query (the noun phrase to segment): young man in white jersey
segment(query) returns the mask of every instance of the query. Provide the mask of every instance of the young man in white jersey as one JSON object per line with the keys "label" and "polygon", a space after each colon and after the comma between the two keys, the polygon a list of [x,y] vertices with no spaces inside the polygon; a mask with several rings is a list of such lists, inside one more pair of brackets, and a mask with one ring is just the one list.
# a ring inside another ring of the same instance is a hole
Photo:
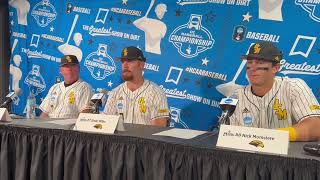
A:
{"label": "young man in white jersey", "polygon": [[230,118],[231,125],[245,126],[263,128],[272,128],[289,131],[290,141],[311,141],[320,140],[320,107],[318,102],[308,85],[301,79],[296,78],[280,77],[275,76],[280,67],[280,61],[282,58],[282,54],[280,50],[270,42],[263,42],[254,44],[250,47],[249,54],[241,57],[247,60],[247,74],[250,85],[249,85],[234,92],[233,97],[237,97],[239,101],[234,113]]}
{"label": "young man in white jersey", "polygon": [[150,125],[165,127],[169,118],[169,114],[167,100],[166,96],[162,89],[154,83],[150,81],[144,79],[142,73],[146,59],[143,54],[141,50],[135,47],[131,46],[123,49],[120,59],[122,63],[122,77],[125,82],[121,84],[110,92],[104,111],[105,114],[112,115],[119,115],[123,117],[124,123],[128,123]]}
{"label": "young man in white jersey", "polygon": [[79,79],[80,73],[80,69],[79,62],[76,56],[72,55],[66,55],[61,58],[60,72],[64,78],[64,81],[53,85],[50,89],[47,95],[39,107],[42,111],[40,118],[77,118],[80,112],[91,112],[90,99],[93,93],[91,86],[87,83]]}

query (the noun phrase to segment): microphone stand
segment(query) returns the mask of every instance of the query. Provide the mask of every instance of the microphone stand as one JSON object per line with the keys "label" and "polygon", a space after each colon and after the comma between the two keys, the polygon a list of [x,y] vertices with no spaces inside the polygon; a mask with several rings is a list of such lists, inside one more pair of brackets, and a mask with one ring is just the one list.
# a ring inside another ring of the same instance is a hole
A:
{"label": "microphone stand", "polygon": [[11,99],[6,97],[5,100],[6,98],[5,102],[3,102],[0,106],[0,108],[6,108],[9,113],[11,112],[11,106],[12,100]]}
{"label": "microphone stand", "polygon": [[214,131],[216,128],[219,132],[220,127],[222,124],[229,125],[230,125],[230,121],[229,114],[230,113],[229,110],[225,110],[227,111],[223,111],[223,112],[218,120],[217,125],[215,126],[213,125],[210,129],[209,127],[209,131]]}
{"label": "microphone stand", "polygon": [[230,120],[228,114],[229,116],[229,110],[227,110],[222,113],[220,118],[219,119],[219,128],[221,124],[231,125],[230,124]]}
{"label": "microphone stand", "polygon": [[93,105],[93,109],[92,113],[95,114],[99,114],[99,109],[100,103],[98,99]]}

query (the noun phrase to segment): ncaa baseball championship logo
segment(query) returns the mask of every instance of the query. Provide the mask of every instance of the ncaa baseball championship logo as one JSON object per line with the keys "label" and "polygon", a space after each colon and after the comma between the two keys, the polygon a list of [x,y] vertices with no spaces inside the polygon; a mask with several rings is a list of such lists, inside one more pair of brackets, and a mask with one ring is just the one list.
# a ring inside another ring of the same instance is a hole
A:
{"label": "ncaa baseball championship logo", "polygon": [[35,19],[37,23],[40,27],[45,27],[54,20],[56,19],[57,13],[54,6],[48,1],[50,0],[42,0],[42,1],[36,4],[33,9],[31,14]]}
{"label": "ncaa baseball championship logo", "polygon": [[92,77],[96,79],[97,80],[102,80],[106,78],[106,76],[108,76],[116,72],[116,67],[114,61],[107,53],[107,45],[103,44],[99,44],[98,50],[95,52],[90,53],[86,58],[84,64],[91,73]]}
{"label": "ncaa baseball championship logo", "polygon": [[24,81],[29,87],[30,92],[31,92],[35,95],[37,95],[42,92],[46,89],[46,84],[44,80],[44,79],[40,73],[40,66],[38,65],[34,65],[33,64],[32,69],[28,74]]}
{"label": "ncaa baseball championship logo", "polygon": [[315,21],[320,22],[320,15],[319,10],[320,10],[318,5],[320,5],[319,1],[315,0],[317,1],[307,0],[295,0],[295,4],[301,6],[301,8],[309,14],[309,17]]}
{"label": "ncaa baseball championship logo", "polygon": [[169,40],[178,50],[179,54],[187,58],[192,58],[198,56],[198,54],[212,48],[215,41],[212,37],[211,33],[204,27],[203,27],[201,23],[202,19],[202,15],[192,14],[190,16],[189,22],[178,27],[172,32],[169,38]]}

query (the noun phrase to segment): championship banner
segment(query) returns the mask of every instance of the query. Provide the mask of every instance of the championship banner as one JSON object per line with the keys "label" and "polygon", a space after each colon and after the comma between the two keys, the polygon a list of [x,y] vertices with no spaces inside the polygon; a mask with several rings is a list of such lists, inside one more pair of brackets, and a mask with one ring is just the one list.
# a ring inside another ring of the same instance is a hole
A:
{"label": "championship banner", "polygon": [[320,4],[315,2],[300,0],[285,1],[281,0],[149,0],[142,1],[134,0],[89,1],[71,0],[66,1],[42,0],[10,0],[9,24],[11,31],[10,90],[21,88],[24,93],[13,106],[13,112],[20,115],[25,115],[26,100],[29,93],[33,93],[36,97],[39,106],[52,85],[63,80],[59,70],[60,59],[63,55],[70,54],[77,56],[80,62],[81,72],[81,79],[91,84],[94,89],[103,88],[110,91],[124,81],[121,78],[121,62],[116,60],[125,46],[136,46],[143,51],[147,59],[144,72],[144,77],[158,84],[165,92],[168,98],[169,108],[171,115],[170,127],[207,130],[216,123],[221,111],[219,107],[220,100],[237,88],[248,85],[246,74],[246,61],[241,61],[240,56],[246,54],[251,44],[260,41],[267,41],[272,42],[282,50],[284,57],[280,62],[282,66],[277,76],[285,76],[301,78],[311,87],[319,101],[320,89],[318,85],[320,70],[320,48],[318,31],[320,24]]}

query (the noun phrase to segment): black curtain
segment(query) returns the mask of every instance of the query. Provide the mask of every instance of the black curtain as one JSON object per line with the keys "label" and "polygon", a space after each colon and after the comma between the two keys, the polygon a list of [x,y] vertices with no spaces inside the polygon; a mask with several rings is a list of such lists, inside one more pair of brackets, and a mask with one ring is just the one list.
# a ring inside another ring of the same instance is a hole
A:
{"label": "black curtain", "polygon": [[10,45],[9,40],[9,22],[8,24],[9,19],[8,4],[8,0],[0,0],[0,69],[1,67],[0,76],[0,101],[1,103],[4,99],[4,98],[8,92],[9,82],[9,73],[10,53],[10,48],[9,50]]}
{"label": "black curtain", "polygon": [[51,129],[21,128],[0,125],[0,179],[3,180],[210,180],[214,179],[229,180],[267,180],[271,179],[278,180],[313,180],[320,179],[320,162],[316,160],[311,160],[295,158],[247,153],[211,148],[198,147],[186,145],[168,143],[154,140],[135,137],[130,137],[123,135],[103,135]]}

